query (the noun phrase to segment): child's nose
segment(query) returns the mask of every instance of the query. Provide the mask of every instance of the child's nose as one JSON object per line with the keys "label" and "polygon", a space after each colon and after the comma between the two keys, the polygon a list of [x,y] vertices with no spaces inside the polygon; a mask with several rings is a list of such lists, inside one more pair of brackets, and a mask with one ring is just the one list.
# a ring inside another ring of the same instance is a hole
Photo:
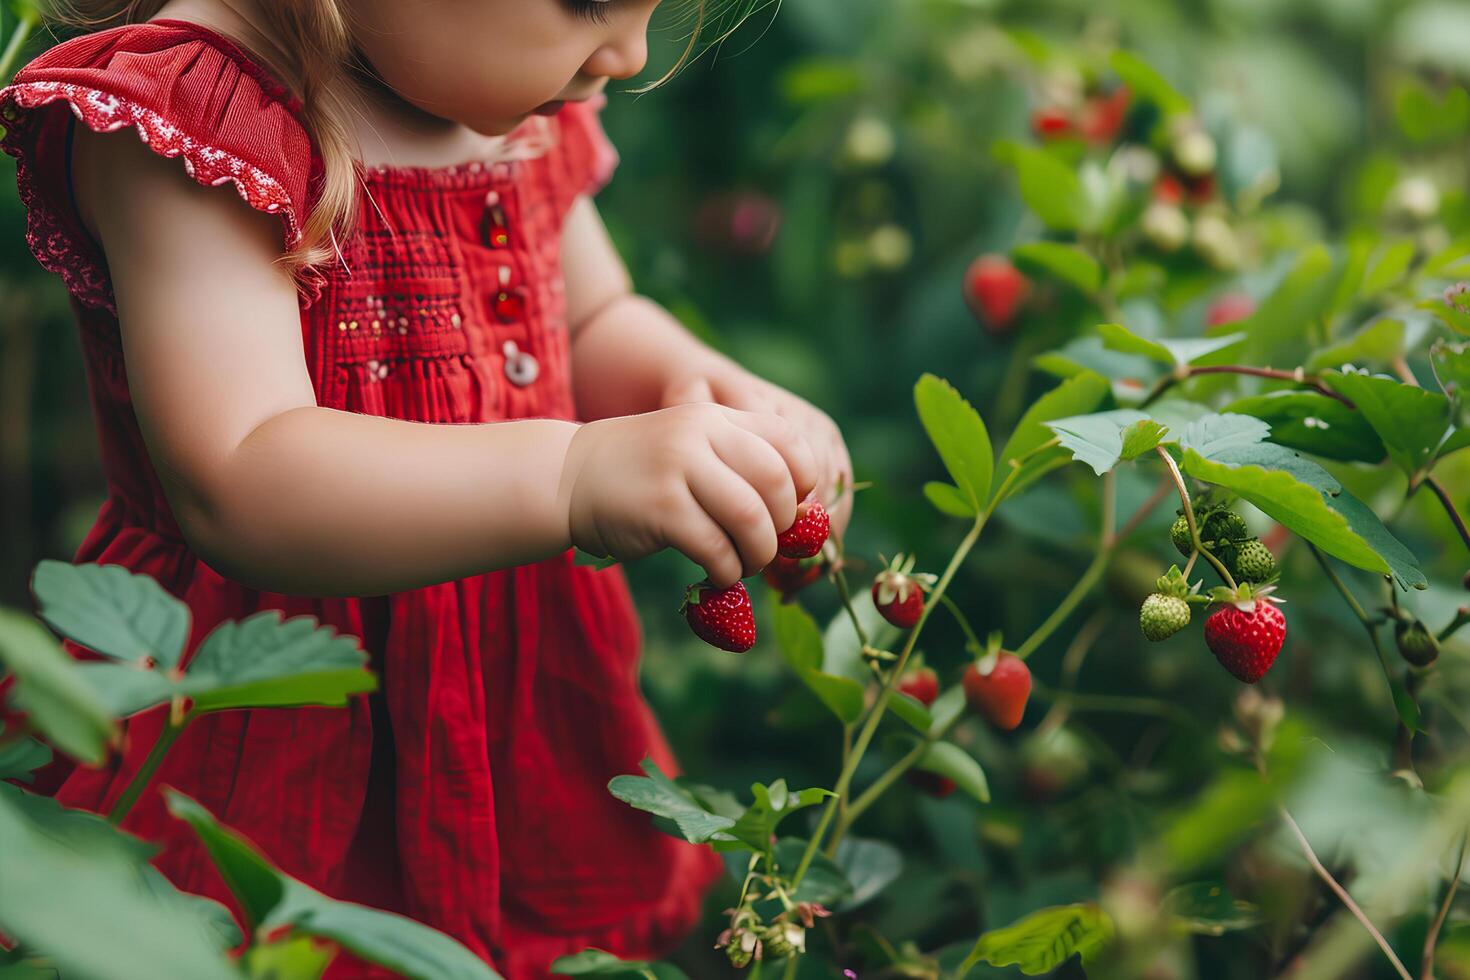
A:
{"label": "child's nose", "polygon": [[647,63],[648,53],[646,27],[640,23],[629,27],[597,49],[583,68],[583,73],[592,77],[603,76],[621,80],[631,78],[643,70]]}

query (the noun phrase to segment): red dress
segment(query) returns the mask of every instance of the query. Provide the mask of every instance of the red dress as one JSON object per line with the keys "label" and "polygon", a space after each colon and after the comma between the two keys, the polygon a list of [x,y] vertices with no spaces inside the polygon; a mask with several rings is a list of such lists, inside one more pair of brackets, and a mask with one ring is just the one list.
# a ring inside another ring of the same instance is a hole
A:
{"label": "red dress", "polygon": [[[650,754],[667,772],[675,763],[637,684],[641,634],[622,573],[575,566],[570,553],[539,563],[376,598],[306,598],[258,591],[219,575],[189,549],[168,506],[133,414],[105,259],[76,218],[69,187],[69,133],[76,119],[98,132],[128,128],[163,157],[177,157],[201,185],[229,184],[251,208],[280,215],[285,246],[298,240],[320,165],[291,95],[245,52],[216,33],[178,21],[156,21],[89,34],[56,46],[24,69],[0,95],[5,150],[17,157],[31,248],[72,292],[109,494],[75,561],[117,564],[155,577],[193,610],[190,651],[214,625],[268,608],[312,617],[361,639],[382,679],[381,695],[356,697],[350,707],[236,711],[201,717],[180,738],[153,783],[178,786],[259,845],[282,869],[329,894],[402,912],[451,934],[512,980],[545,976],[552,957],[591,946],[652,958],[676,943],[697,919],[702,894],[721,870],[715,855],[667,837],[607,793],[607,782]],[[364,168],[357,232],[341,246],[345,259],[301,288],[301,330],[318,404],[341,410],[434,423],[477,423],[529,417],[575,418],[559,248],[561,223],[577,195],[597,192],[619,162],[598,121],[600,101],[563,107],[537,138],[513,134],[511,159],[441,168]],[[165,847],[156,863],[179,887],[233,903],[193,834],[149,791],[128,816],[124,827]],[[162,727],[162,709],[133,719],[120,768],[63,772],[56,795],[64,804],[104,812],[136,771]],[[375,972],[342,956],[330,976],[373,976]]]}

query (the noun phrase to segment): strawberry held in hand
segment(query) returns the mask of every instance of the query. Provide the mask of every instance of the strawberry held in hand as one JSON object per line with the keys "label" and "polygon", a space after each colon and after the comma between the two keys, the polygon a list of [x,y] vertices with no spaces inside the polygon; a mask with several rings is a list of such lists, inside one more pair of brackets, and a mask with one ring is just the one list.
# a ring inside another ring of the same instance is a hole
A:
{"label": "strawberry held in hand", "polygon": [[903,555],[897,555],[889,567],[876,576],[872,589],[873,602],[882,616],[891,624],[902,629],[909,629],[916,625],[922,616],[924,608],[923,591],[935,584],[936,578],[931,574],[911,572],[916,560],[912,555],[906,561]]}
{"label": "strawberry held in hand", "polygon": [[1284,615],[1269,594],[1275,590],[1270,586],[1256,588],[1246,583],[1233,593],[1223,587],[1214,591],[1220,605],[1207,619],[1205,625],[1206,643],[1216,658],[1231,674],[1244,683],[1256,683],[1270,669],[1283,645],[1286,632]]}
{"label": "strawberry held in hand", "polygon": [[755,620],[750,600],[743,582],[738,581],[727,589],[717,589],[706,580],[689,586],[681,609],[695,634],[704,641],[720,649],[736,653],[743,653],[753,648],[756,638]]}
{"label": "strawberry held in hand", "polygon": [[763,579],[784,598],[789,598],[821,578],[825,571],[825,561],[817,556],[801,559],[786,558],[778,554],[773,560],[761,573]]}
{"label": "strawberry held in hand", "polygon": [[777,546],[779,555],[789,559],[800,559],[809,558],[819,554],[830,533],[830,516],[819,500],[812,499],[805,514],[794,522],[787,530],[778,535]]}
{"label": "strawberry held in hand", "polygon": [[1031,690],[1032,680],[1029,669],[1021,659],[1008,652],[1000,652],[997,656],[987,657],[967,668],[961,681],[969,708],[996,727],[1005,731],[1013,730],[1020,725]]}

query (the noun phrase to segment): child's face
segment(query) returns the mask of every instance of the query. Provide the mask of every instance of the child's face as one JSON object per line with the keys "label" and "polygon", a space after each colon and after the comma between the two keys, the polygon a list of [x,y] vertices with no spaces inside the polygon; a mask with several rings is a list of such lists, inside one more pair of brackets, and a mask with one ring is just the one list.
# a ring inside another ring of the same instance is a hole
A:
{"label": "child's face", "polygon": [[461,123],[486,136],[506,134],[535,110],[556,99],[585,99],[601,90],[608,80],[634,77],[646,65],[648,24],[658,0],[352,0],[355,40],[382,80],[398,95],[425,112]]}

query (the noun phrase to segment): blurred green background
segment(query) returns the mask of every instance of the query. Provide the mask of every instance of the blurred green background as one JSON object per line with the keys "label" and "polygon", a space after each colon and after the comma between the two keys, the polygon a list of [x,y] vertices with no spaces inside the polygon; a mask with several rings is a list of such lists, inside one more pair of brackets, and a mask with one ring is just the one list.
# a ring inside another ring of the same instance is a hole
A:
{"label": "blurred green background", "polygon": [[[1380,224],[1387,197],[1406,176],[1428,176],[1441,190],[1446,225],[1466,217],[1470,4],[1445,0],[787,0],[759,11],[737,33],[662,88],[637,97],[611,91],[603,119],[623,164],[597,203],[641,291],[662,302],[705,339],[828,411],[844,429],[863,490],[846,544],[860,583],[884,553],[915,552],[936,572],[963,530],[925,504],[919,488],[943,473],[912,412],[912,383],[925,370],[952,380],[1003,437],[1031,397],[1056,383],[1030,362],[1101,319],[1079,299],[1055,294],[1007,337],[979,328],[961,296],[961,275],[973,258],[1041,235],[992,143],[1028,137],[1031,113],[1054,87],[1081,83],[1058,65],[1085,65],[1121,45],[1139,53],[1197,104],[1201,117],[1245,123],[1264,136],[1281,177],[1266,226],[1276,253]],[[1158,813],[1190,799],[1220,766],[1213,736],[1238,688],[1194,640],[1144,647],[1134,619],[1138,601],[1174,556],[1163,532],[1174,513],[1166,504],[1109,574],[1107,583],[1031,661],[1036,677],[1056,687],[1066,649],[1084,623],[1097,639],[1078,686],[1092,695],[1147,696],[1181,707],[1185,720],[1148,713],[1090,714],[1046,740],[966,729],[958,736],[987,766],[995,803],[928,799],[899,784],[861,829],[901,844],[906,873],[862,914],[886,935],[911,938],[927,949],[965,940],[1045,904],[1095,898],[1108,869],[1132,853]],[[69,558],[96,512],[102,490],[78,347],[60,283],[43,274],[24,247],[22,214],[9,173],[0,189],[0,604],[27,606],[27,574],[41,557]],[[793,683],[768,642],[743,659],[716,653],[691,638],[676,611],[693,565],[665,555],[629,568],[647,627],[644,684],[687,771],[703,782],[742,792],[751,781],[784,777],[794,786],[828,784],[839,764],[836,730],[815,700]],[[1338,859],[1363,868],[1417,826],[1406,801],[1346,761],[1359,755],[1379,766],[1395,734],[1382,671],[1355,621],[1302,549],[1284,555],[1294,632],[1269,684],[1341,741],[1342,765],[1302,823],[1351,809],[1364,821]],[[978,628],[1021,638],[1049,613],[1090,559],[1098,482],[1084,467],[1070,467],[1003,512],[952,590]],[[1391,525],[1430,573],[1431,590],[1404,599],[1438,627],[1466,597],[1459,581],[1467,563],[1444,514],[1421,492]],[[1197,938],[1197,957],[1170,976],[1251,977],[1290,952],[1291,936]],[[1226,872],[1276,881],[1284,903],[1311,901],[1312,880],[1256,854]],[[967,657],[953,624],[937,618],[922,643],[927,661],[951,680]],[[1164,312],[1195,323],[1220,283],[1181,276]],[[1387,517],[1398,511],[1388,479],[1362,469],[1338,476]],[[1441,672],[1448,712],[1469,683],[1463,646],[1452,648]],[[1463,757],[1466,732],[1455,716],[1423,741],[1445,760]],[[711,919],[682,954],[701,977],[725,894],[710,899]],[[1281,265],[1244,271],[1229,286],[1260,297],[1281,276]],[[1152,492],[1154,479],[1125,470],[1119,485],[1125,515]],[[1440,470],[1465,507],[1470,467],[1463,453]],[[649,78],[672,60],[680,39],[657,35]],[[837,613],[827,589],[803,601],[823,620]],[[1427,915],[1414,911],[1400,928],[1422,935]],[[1351,976],[1392,976],[1373,962]],[[1371,577],[1346,576],[1367,592]]]}

